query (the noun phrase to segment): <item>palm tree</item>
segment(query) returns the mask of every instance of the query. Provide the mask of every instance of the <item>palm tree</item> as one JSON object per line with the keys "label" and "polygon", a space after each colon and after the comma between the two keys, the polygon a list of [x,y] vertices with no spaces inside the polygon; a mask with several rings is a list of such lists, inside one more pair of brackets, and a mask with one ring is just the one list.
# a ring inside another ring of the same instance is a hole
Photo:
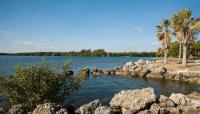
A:
{"label": "palm tree", "polygon": [[176,35],[179,42],[182,44],[183,48],[183,52],[182,65],[186,67],[187,65],[187,50],[190,46],[195,37],[199,32],[199,25],[199,21],[198,20],[200,19],[195,19],[191,18],[192,12],[188,9],[183,9],[179,12],[174,14],[171,18],[171,25],[174,30],[175,31],[173,32],[178,34]]}
{"label": "palm tree", "polygon": [[163,21],[160,25],[156,26],[157,28],[157,35],[158,39],[161,43],[162,47],[164,51],[164,62],[166,65],[167,61],[167,56],[168,50],[170,47],[171,40],[170,35],[170,21],[167,19],[163,20]]}

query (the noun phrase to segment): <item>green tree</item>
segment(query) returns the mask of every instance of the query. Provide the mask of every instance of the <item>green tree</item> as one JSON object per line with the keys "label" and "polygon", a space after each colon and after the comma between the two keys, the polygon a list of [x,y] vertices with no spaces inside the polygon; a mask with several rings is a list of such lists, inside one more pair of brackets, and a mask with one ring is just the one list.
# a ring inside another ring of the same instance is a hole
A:
{"label": "green tree", "polygon": [[168,19],[164,19],[166,20],[163,20],[161,24],[155,27],[157,27],[157,35],[158,39],[161,43],[164,53],[164,62],[166,65],[167,61],[167,56],[168,50],[170,47],[171,40],[170,35],[170,21]]}
{"label": "green tree", "polygon": [[163,57],[164,56],[164,52],[162,48],[158,48],[156,52],[156,56],[159,57]]}
{"label": "green tree", "polygon": [[95,56],[106,56],[107,54],[104,49],[95,49],[97,50],[93,50],[92,55]]}
{"label": "green tree", "polygon": [[77,76],[69,76],[69,63],[64,64],[63,69],[61,72],[56,71],[58,70],[53,70],[50,63],[45,62],[40,65],[35,65],[25,68],[19,67],[19,65],[16,69],[16,76],[15,76],[11,78],[5,77],[0,79],[0,92],[1,90],[3,96],[12,104],[22,104],[30,109],[34,108],[36,105],[41,104],[47,102],[51,102],[63,104],[64,96],[68,95],[79,88],[80,86],[80,78]]}
{"label": "green tree", "polygon": [[198,41],[197,41],[193,43],[192,42],[191,51],[192,56],[197,57],[199,58],[200,56],[200,40]]}
{"label": "green tree", "polygon": [[183,52],[182,65],[186,67],[187,65],[187,52],[188,46],[189,48],[191,44],[195,37],[199,32],[199,31],[198,27],[193,27],[197,24],[198,20],[198,19],[191,18],[192,14],[192,13],[189,9],[185,8],[187,9],[183,9],[179,12],[174,14],[173,15],[171,18],[171,25],[174,30],[174,33],[177,33],[177,39],[180,39],[180,43],[182,44],[183,48]]}
{"label": "green tree", "polygon": [[178,57],[179,55],[179,46],[180,46],[178,42],[172,42],[169,49],[168,54],[168,56],[174,57]]}

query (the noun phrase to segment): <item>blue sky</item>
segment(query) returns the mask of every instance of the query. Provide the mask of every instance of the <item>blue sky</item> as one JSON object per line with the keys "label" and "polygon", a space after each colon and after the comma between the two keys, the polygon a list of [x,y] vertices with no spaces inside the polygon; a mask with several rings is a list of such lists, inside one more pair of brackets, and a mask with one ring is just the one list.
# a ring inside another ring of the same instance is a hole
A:
{"label": "blue sky", "polygon": [[92,49],[103,48],[107,51],[155,51],[160,46],[155,34],[156,34],[155,27],[162,19],[169,18],[173,13],[178,11],[183,8],[187,8],[191,9],[193,13],[193,17],[200,17],[200,0],[0,0],[0,52],[18,52],[41,51],[78,51],[82,49]]}

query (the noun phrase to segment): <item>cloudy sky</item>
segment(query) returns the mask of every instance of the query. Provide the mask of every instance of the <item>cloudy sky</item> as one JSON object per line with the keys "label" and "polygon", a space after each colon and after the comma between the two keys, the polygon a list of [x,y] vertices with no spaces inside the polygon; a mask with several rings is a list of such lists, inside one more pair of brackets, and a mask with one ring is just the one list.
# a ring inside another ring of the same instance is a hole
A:
{"label": "cloudy sky", "polygon": [[200,0],[129,0],[0,0],[0,52],[21,52],[44,51],[78,51],[82,49],[92,49],[103,48],[107,51],[155,51],[160,46],[155,34],[156,34],[155,26],[164,18],[170,18],[171,14],[178,11],[183,8],[187,8],[191,9],[193,13],[193,17],[197,17],[200,16]]}

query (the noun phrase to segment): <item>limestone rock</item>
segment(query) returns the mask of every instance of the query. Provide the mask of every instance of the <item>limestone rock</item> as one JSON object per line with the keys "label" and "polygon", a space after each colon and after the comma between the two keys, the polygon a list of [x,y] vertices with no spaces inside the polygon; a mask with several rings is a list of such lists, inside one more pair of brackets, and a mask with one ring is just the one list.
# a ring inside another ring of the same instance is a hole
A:
{"label": "limestone rock", "polygon": [[172,93],[169,98],[173,101],[174,101],[175,104],[180,105],[190,105],[191,103],[191,99],[190,99],[185,95],[181,94],[183,93],[178,93],[176,94]]}
{"label": "limestone rock", "polygon": [[176,105],[172,100],[167,97],[163,95],[160,95],[160,100],[159,98],[160,106],[163,107],[175,107]]}
{"label": "limestone rock", "polygon": [[67,111],[67,109],[63,108],[59,105],[57,105],[53,103],[43,103],[45,104],[38,105],[35,110],[34,110],[32,114],[68,114]]}
{"label": "limestone rock", "polygon": [[140,90],[139,89],[131,90],[123,90],[119,93],[114,96],[110,102],[111,109],[112,108],[119,108],[117,109],[121,108],[122,109],[122,113],[123,111],[127,113],[129,113],[127,112],[134,113],[144,109],[148,106],[154,103],[157,99],[155,94],[153,88],[145,88]]}
{"label": "limestone rock", "polygon": [[27,112],[26,108],[24,107],[20,104],[18,105],[13,105],[9,111],[9,114],[26,114]]}
{"label": "limestone rock", "polygon": [[96,75],[102,75],[103,73],[103,71],[96,68],[92,70],[91,74]]}
{"label": "limestone rock", "polygon": [[153,105],[152,103],[150,110],[151,114],[166,114],[166,113],[165,109],[160,107],[158,104],[154,103]]}
{"label": "limestone rock", "polygon": [[90,72],[90,69],[86,67],[84,68],[79,71],[79,75],[82,76],[89,76]]}
{"label": "limestone rock", "polygon": [[94,110],[101,105],[100,101],[98,99],[96,100],[95,100],[87,104],[81,106],[80,109],[80,114],[92,114],[96,111]]}
{"label": "limestone rock", "polygon": [[101,106],[96,109],[94,114],[113,114],[112,111],[113,110],[109,107],[105,106]]}
{"label": "limestone rock", "polygon": [[34,111],[33,110],[33,114],[55,114],[56,112],[56,108],[55,110],[56,105],[53,103],[46,103],[44,104],[38,105]]}
{"label": "limestone rock", "polygon": [[56,111],[56,114],[68,114],[68,113],[67,109],[63,108],[59,109],[61,110]]}
{"label": "limestone rock", "polygon": [[144,110],[142,111],[141,111],[138,113],[136,114],[150,114],[152,113],[148,110]]}

